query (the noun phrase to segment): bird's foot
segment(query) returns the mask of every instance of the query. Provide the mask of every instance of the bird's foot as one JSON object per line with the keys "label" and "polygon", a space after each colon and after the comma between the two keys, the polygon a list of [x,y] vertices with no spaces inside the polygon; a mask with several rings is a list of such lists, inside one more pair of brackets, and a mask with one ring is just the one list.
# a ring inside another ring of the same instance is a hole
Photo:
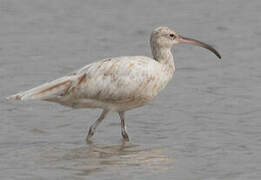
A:
{"label": "bird's foot", "polygon": [[94,130],[91,126],[89,129],[89,130],[86,140],[89,141],[90,141],[91,138],[94,134]]}
{"label": "bird's foot", "polygon": [[129,141],[129,139],[128,135],[126,131],[124,131],[123,130],[122,135],[124,141]]}

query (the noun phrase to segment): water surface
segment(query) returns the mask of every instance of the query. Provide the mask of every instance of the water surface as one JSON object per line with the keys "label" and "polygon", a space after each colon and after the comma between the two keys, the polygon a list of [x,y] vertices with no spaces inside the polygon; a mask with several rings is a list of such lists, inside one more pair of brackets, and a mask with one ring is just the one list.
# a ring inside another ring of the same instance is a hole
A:
{"label": "water surface", "polygon": [[[261,4],[259,0],[247,1],[241,0],[195,1],[191,0],[161,1],[137,0],[128,2],[117,0],[100,1],[38,0],[0,0],[0,94],[1,98],[0,103],[0,173],[1,179],[77,179],[153,179],[206,180],[261,179],[261,72],[260,50],[261,46]],[[125,55],[143,55],[150,56],[149,39],[150,32],[155,28],[162,25],[171,27],[182,35],[201,40],[214,45],[222,55],[222,61],[204,49],[187,45],[181,45],[173,49],[176,71],[174,78],[162,93],[150,104],[142,108],[127,112],[127,127],[131,140],[128,144],[121,141],[119,116],[111,114],[98,129],[91,144],[84,142],[88,129],[98,116],[101,110],[75,110],[55,104],[44,102],[22,102],[6,101],[5,97],[18,91],[27,89],[69,73],[87,64],[103,58]]]}

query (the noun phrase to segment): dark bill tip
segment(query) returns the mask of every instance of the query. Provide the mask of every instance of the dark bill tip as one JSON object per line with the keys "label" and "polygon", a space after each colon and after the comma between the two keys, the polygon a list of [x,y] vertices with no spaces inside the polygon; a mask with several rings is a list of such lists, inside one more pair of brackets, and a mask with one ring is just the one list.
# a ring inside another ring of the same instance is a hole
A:
{"label": "dark bill tip", "polygon": [[197,40],[191,38],[187,38],[185,37],[179,36],[179,39],[180,43],[184,43],[191,44],[205,48],[209,50],[215,54],[220,60],[221,58],[221,56],[216,49],[215,49],[211,46],[207,44]]}

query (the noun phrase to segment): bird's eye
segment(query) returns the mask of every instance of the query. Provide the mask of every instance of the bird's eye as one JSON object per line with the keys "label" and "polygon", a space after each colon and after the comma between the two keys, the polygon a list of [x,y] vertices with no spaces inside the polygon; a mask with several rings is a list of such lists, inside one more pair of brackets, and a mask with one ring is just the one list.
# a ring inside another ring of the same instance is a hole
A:
{"label": "bird's eye", "polygon": [[173,34],[168,35],[172,38],[175,38],[175,35]]}

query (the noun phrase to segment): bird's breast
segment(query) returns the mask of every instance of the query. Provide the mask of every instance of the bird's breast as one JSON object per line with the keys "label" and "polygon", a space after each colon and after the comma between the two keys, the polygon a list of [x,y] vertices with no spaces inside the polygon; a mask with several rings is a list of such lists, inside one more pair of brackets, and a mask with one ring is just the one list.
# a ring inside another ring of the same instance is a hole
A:
{"label": "bird's breast", "polygon": [[174,72],[174,69],[170,69],[163,66],[162,67],[156,68],[155,68],[154,72],[151,73],[151,76],[150,76],[141,84],[139,88],[141,91],[141,93],[142,95],[150,100],[157,96],[159,92],[165,88],[172,77]]}

